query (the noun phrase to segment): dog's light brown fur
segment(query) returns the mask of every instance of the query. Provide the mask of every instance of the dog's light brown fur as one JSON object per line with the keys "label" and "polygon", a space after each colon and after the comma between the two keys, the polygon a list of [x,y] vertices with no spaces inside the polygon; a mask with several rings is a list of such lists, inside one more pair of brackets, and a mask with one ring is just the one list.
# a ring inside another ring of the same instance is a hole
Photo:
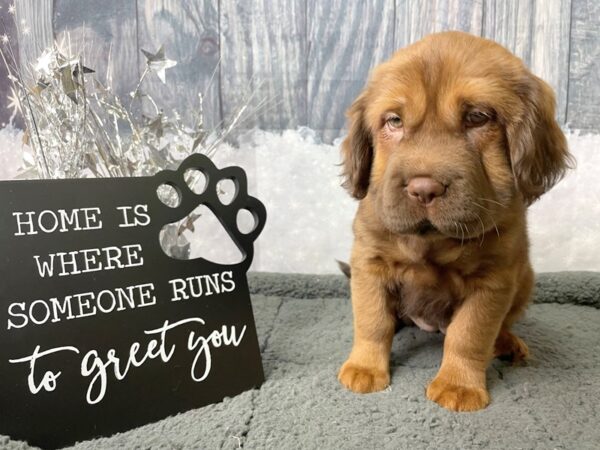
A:
{"label": "dog's light brown fur", "polygon": [[[525,209],[562,177],[570,159],[564,136],[554,118],[554,96],[550,87],[526,69],[520,60],[494,42],[458,32],[434,34],[396,53],[390,60],[375,69],[366,87],[349,110],[350,130],[342,148],[346,189],[361,202],[354,223],[355,238],[351,258],[351,286],[354,321],[354,343],[349,357],[339,371],[339,381],[350,390],[363,393],[382,390],[390,383],[389,364],[391,344],[397,322],[407,310],[428,316],[422,318],[445,329],[444,355],[438,374],[427,388],[426,397],[455,412],[483,409],[490,401],[486,386],[486,369],[493,356],[508,355],[518,360],[527,356],[527,346],[509,330],[527,306],[533,285],[533,273],[529,261]],[[447,192],[429,208],[414,203],[406,194],[407,179],[429,176],[447,185]],[[484,112],[491,119],[482,126],[465,126],[465,114],[474,109]],[[401,128],[390,126],[386,118],[391,112],[403,120]],[[425,219],[436,228],[419,234],[419,226]]]}

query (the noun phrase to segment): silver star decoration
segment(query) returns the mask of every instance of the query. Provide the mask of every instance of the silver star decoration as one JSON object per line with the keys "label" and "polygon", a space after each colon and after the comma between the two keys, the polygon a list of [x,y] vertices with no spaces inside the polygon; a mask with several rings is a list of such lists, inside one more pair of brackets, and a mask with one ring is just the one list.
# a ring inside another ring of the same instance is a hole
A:
{"label": "silver star decoration", "polygon": [[34,70],[48,76],[52,74],[51,66],[54,62],[54,52],[50,49],[46,49],[38,59],[34,66]]}
{"label": "silver star decoration", "polygon": [[175,66],[177,62],[173,60],[167,59],[165,55],[164,46],[161,46],[155,54],[153,54],[145,50],[141,50],[145,56],[147,60],[147,65],[148,69],[154,72],[159,78],[163,84],[166,84],[166,70]]}
{"label": "silver star decoration", "polygon": [[7,107],[11,112],[11,120],[13,120],[17,113],[22,113],[20,101],[17,93],[14,88],[11,88],[10,93],[7,97],[8,103]]}
{"label": "silver star decoration", "polygon": [[75,77],[79,77],[80,73],[85,74],[95,73],[95,71],[94,70],[89,68],[78,62],[73,70],[73,74]]}
{"label": "silver star decoration", "polygon": [[59,78],[62,84],[64,93],[77,105],[77,98],[76,91],[77,93],[78,84],[73,74],[72,68],[70,65],[66,65],[60,67],[58,72]]}
{"label": "silver star decoration", "polygon": [[80,64],[79,60],[74,59],[58,67],[58,76],[62,84],[64,93],[76,104],[78,103],[77,98],[77,93],[78,89],[81,85],[79,81],[80,74],[94,73],[94,71]]}

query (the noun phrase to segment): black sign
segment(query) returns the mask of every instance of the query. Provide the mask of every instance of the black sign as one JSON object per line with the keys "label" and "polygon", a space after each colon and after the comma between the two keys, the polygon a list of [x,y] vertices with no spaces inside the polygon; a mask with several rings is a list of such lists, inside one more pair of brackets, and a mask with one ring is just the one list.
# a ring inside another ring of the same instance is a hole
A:
{"label": "black sign", "polygon": [[[154,177],[0,182],[0,426],[0,433],[49,449],[96,437],[113,434],[234,395],[263,383],[263,372],[245,273],[253,258],[253,242],[261,232],[266,219],[265,207],[256,199],[247,195],[246,175],[240,167],[216,168],[206,156],[194,155],[185,160],[177,171],[163,171]],[[159,233],[166,224],[178,222],[201,204],[211,209],[245,257],[236,265],[221,265],[202,259],[178,260],[166,255],[159,242]],[[207,180],[205,191],[198,195],[188,186],[184,175],[189,169],[202,171]],[[178,206],[171,208],[158,199],[157,188],[165,184],[175,188],[181,200]],[[230,204],[224,206],[217,193],[217,183],[225,178],[235,182],[235,194]],[[244,235],[237,227],[237,214],[245,208],[254,216],[254,228]]]}

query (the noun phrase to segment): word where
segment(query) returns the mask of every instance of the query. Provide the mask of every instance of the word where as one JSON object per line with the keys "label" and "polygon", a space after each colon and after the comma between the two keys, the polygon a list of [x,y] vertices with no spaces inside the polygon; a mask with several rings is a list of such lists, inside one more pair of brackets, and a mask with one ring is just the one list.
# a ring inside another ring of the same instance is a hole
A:
{"label": "word where", "polygon": [[112,246],[100,248],[84,249],[75,251],[51,253],[44,257],[35,254],[34,257],[40,277],[52,277],[57,274],[61,276],[73,275],[104,270],[120,269],[141,266],[145,263],[142,254],[142,247],[139,243],[130,245],[118,246]]}

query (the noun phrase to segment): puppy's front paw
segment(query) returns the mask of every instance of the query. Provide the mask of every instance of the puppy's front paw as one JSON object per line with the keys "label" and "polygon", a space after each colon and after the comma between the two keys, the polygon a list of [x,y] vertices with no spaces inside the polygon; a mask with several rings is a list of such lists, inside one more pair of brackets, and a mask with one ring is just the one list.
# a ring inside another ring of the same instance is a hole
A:
{"label": "puppy's front paw", "polygon": [[444,408],[454,411],[475,411],[485,408],[490,402],[489,394],[485,388],[481,388],[462,386],[450,383],[438,377],[436,377],[429,385],[427,389],[427,398],[437,403]]}
{"label": "puppy's front paw", "polygon": [[359,366],[347,360],[339,371],[338,380],[348,389],[357,393],[369,393],[384,390],[389,384],[390,380],[389,373],[378,369]]}

